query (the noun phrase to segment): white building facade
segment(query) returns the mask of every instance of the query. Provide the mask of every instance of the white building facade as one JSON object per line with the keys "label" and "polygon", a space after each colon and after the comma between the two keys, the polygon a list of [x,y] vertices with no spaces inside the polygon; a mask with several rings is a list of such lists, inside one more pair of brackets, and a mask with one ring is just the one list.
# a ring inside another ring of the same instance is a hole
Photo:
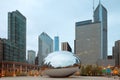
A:
{"label": "white building facade", "polygon": [[28,63],[31,64],[35,64],[35,55],[36,55],[35,51],[31,50],[28,50]]}

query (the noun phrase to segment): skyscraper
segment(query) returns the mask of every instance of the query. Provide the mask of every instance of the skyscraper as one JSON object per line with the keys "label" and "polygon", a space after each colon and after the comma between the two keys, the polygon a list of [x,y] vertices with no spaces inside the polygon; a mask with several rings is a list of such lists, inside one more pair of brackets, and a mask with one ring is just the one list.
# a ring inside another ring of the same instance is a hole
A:
{"label": "skyscraper", "polygon": [[102,50],[101,55],[102,60],[103,59],[107,59],[107,12],[106,8],[102,5],[100,1],[99,2],[99,3],[97,7],[94,12],[94,22],[99,22],[100,20],[101,24],[101,52]]}
{"label": "skyscraper", "polygon": [[35,64],[35,51],[31,50],[28,50],[28,63],[31,64]]}
{"label": "skyscraper", "polygon": [[1,38],[0,39],[0,63],[3,59],[3,42]]}
{"label": "skyscraper", "polygon": [[115,59],[115,64],[116,66],[120,66],[120,40],[116,41],[115,42],[115,46],[113,48],[113,59]]}
{"label": "skyscraper", "polygon": [[76,55],[78,55],[80,57],[82,64],[96,64],[99,59],[100,59],[101,51],[101,23],[99,22],[93,23],[92,20],[88,20],[86,21],[76,22],[75,33],[76,31],[75,36],[75,51]]}
{"label": "skyscraper", "polygon": [[62,52],[63,51],[67,51],[72,52],[72,48],[70,46],[68,42],[62,42],[61,47]]}
{"label": "skyscraper", "polygon": [[47,33],[43,32],[43,34],[42,32],[38,39],[38,63],[41,67],[42,65],[43,60],[49,53],[53,52],[53,41],[51,37],[50,36],[49,37]]}
{"label": "skyscraper", "polygon": [[[13,54],[13,58],[16,60],[20,62],[25,62],[26,60],[26,20],[25,16],[23,16],[17,9],[16,11],[10,12],[8,14],[8,39],[12,44],[13,45],[17,48],[19,49],[13,51],[14,53]],[[18,59],[20,60],[17,60]]]}
{"label": "skyscraper", "polygon": [[56,36],[54,38],[54,51],[59,51],[59,38],[60,37]]}
{"label": "skyscraper", "polygon": [[[75,38],[76,36],[75,41],[75,53],[81,57],[81,62],[83,58],[83,63],[86,62],[86,65],[88,60],[90,61],[90,60],[92,61],[87,63],[89,64],[90,63],[95,63],[95,60],[100,59],[107,59],[107,11],[105,7],[101,4],[101,3],[100,1],[97,7],[94,12],[94,22],[91,21],[93,20],[90,20],[79,22],[76,23],[76,29],[75,33],[76,31]],[[80,56],[83,55],[83,57]],[[91,60],[90,58],[91,56]]]}

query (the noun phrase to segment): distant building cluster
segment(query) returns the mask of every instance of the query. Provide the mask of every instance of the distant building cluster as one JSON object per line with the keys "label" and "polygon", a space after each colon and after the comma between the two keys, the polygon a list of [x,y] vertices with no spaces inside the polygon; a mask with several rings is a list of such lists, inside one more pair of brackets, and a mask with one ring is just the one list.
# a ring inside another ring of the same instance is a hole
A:
{"label": "distant building cluster", "polygon": [[[42,66],[42,63],[44,59],[49,53],[53,52],[53,50],[55,51],[59,51],[59,36],[55,36],[54,38],[54,44],[53,42],[52,38],[46,33],[45,32],[41,33],[41,34],[38,39],[38,53],[36,57],[36,52],[33,50],[28,50],[28,55],[26,60],[26,17],[19,12],[17,9],[16,11],[10,12],[8,14],[8,39],[2,38],[0,38],[0,62],[3,61],[1,62],[7,61],[18,62],[31,64],[36,65]],[[53,47],[53,43],[54,45]]]}

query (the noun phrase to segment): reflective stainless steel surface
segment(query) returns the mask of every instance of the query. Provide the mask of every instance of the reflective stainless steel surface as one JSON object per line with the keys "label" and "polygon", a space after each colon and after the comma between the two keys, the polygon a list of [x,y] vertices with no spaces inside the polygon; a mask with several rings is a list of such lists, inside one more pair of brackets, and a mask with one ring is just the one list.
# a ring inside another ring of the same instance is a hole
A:
{"label": "reflective stainless steel surface", "polygon": [[44,73],[51,77],[66,77],[71,75],[77,71],[80,67],[81,63],[80,65],[80,59],[74,54],[70,52],[66,51],[58,51],[56,52],[50,53],[44,60],[43,65],[44,63],[44,67],[45,65],[48,69],[44,71]]}

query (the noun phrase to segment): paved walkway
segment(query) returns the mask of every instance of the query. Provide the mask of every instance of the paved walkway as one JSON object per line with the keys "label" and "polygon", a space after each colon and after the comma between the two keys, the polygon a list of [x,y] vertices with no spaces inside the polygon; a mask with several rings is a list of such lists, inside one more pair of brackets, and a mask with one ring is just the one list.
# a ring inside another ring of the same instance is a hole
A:
{"label": "paved walkway", "polygon": [[0,80],[116,80],[120,80],[117,76],[115,79],[114,78],[114,77],[109,78],[107,77],[90,77],[86,76],[88,77],[84,76],[80,76],[78,77],[74,76],[67,78],[56,78],[42,77],[32,77],[28,76],[26,77],[4,77],[0,78]]}

